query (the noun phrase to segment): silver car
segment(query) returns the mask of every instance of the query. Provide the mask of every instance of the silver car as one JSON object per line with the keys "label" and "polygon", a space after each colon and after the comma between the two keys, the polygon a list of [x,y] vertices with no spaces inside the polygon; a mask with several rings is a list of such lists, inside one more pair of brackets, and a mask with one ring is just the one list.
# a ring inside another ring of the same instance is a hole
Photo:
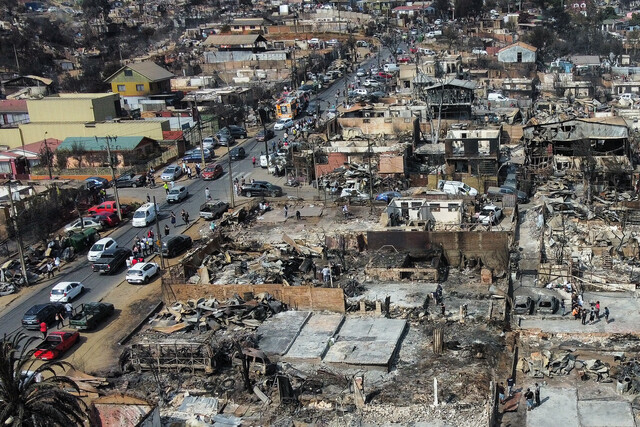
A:
{"label": "silver car", "polygon": [[185,199],[188,195],[189,194],[187,188],[184,186],[177,186],[170,190],[168,194],[166,199],[168,203],[176,203],[181,201]]}
{"label": "silver car", "polygon": [[163,172],[161,176],[161,180],[164,181],[173,181],[178,179],[182,174],[182,170],[179,166],[175,165],[169,165]]}

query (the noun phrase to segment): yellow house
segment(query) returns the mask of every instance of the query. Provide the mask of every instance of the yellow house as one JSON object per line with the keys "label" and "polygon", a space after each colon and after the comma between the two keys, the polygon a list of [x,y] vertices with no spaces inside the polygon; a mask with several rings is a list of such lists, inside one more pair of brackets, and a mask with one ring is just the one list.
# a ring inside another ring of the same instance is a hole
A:
{"label": "yellow house", "polygon": [[124,66],[104,81],[111,84],[112,92],[117,93],[122,96],[145,96],[172,92],[171,91],[170,79],[174,77],[172,73],[152,62],[148,62],[133,63]]}
{"label": "yellow house", "polygon": [[116,119],[121,116],[121,111],[119,95],[114,93],[68,93],[64,94],[58,94],[40,99],[27,100],[27,107],[30,123],[71,122],[98,122],[106,120]]}

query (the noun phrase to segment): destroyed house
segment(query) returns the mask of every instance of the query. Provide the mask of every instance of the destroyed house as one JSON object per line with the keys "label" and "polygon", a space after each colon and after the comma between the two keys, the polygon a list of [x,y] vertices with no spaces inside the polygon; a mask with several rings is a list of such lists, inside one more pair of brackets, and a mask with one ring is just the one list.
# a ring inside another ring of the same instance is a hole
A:
{"label": "destroyed house", "polygon": [[469,176],[488,175],[495,176],[498,172],[502,128],[497,129],[457,130],[450,130],[447,135],[445,141],[445,161],[448,167],[462,178],[466,175]]}
{"label": "destroyed house", "polygon": [[365,272],[368,277],[380,280],[398,281],[403,280],[422,280],[436,282],[441,280],[446,272],[446,261],[443,255],[443,250],[437,247],[420,254],[414,253],[400,253],[384,251],[380,251],[373,255],[366,267]]}
{"label": "destroyed house", "polygon": [[233,35],[211,35],[202,43],[207,48],[215,48],[221,51],[232,51],[234,50],[241,51],[245,50],[255,52],[267,50],[267,39],[258,34],[241,35],[235,34]]}
{"label": "destroyed house", "polygon": [[424,88],[424,99],[431,107],[436,117],[439,115],[444,119],[469,119],[471,116],[471,105],[474,99],[475,82],[455,79],[450,80],[435,84]]}

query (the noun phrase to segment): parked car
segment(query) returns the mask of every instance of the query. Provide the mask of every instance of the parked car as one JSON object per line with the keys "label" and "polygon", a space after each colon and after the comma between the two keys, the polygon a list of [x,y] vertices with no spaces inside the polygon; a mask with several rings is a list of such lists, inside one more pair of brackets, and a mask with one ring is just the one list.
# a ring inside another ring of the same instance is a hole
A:
{"label": "parked car", "polygon": [[231,160],[240,160],[245,158],[246,157],[246,153],[244,148],[242,147],[235,147],[229,153]]}
{"label": "parked car", "polygon": [[180,166],[175,165],[171,165],[167,167],[166,167],[162,174],[161,175],[161,180],[164,181],[173,181],[178,179],[182,174],[182,170]]}
{"label": "parked car", "polygon": [[202,152],[204,152],[204,162],[210,161],[213,157],[212,151],[206,148],[202,151],[198,148],[190,150],[186,151],[183,156],[183,161],[189,163],[200,163],[202,160]]}
{"label": "parked car", "polygon": [[124,248],[114,248],[113,250],[105,251],[102,256],[92,263],[92,270],[95,272],[110,274],[118,270],[119,267],[125,264],[127,258],[131,257],[131,250]]}
{"label": "parked car", "polygon": [[247,197],[264,196],[277,197],[282,196],[283,192],[282,188],[265,181],[254,181],[253,183],[246,185],[241,188],[241,195]]}
{"label": "parked car", "polygon": [[90,249],[87,256],[88,261],[92,262],[97,260],[104,252],[118,247],[117,241],[110,237],[106,237],[101,239],[94,243],[94,244]]}
{"label": "parked car", "polygon": [[235,138],[241,138],[246,139],[247,137],[247,133],[246,129],[240,126],[234,125],[230,125],[226,127],[229,129],[231,135]]}
{"label": "parked car", "polygon": [[91,216],[100,222],[103,226],[103,228],[113,227],[117,226],[121,222],[116,212],[110,213],[105,212],[105,213]]}
{"label": "parked car", "polygon": [[159,273],[160,269],[158,263],[148,262],[142,262],[136,264],[129,269],[126,274],[126,279],[128,283],[134,284],[145,283],[143,284],[149,283],[152,277]]}
{"label": "parked car", "polygon": [[294,122],[291,118],[288,118],[284,119],[280,119],[276,122],[274,126],[274,130],[281,130],[293,127],[294,126]]}
{"label": "parked car", "polygon": [[[88,209],[87,212],[94,215],[100,215],[113,213],[117,213],[117,203],[114,201],[107,201],[97,205],[96,205]],[[129,206],[125,204],[120,204],[120,208],[122,216],[126,215],[132,210]]]}
{"label": "parked car", "polygon": [[229,208],[229,204],[225,202],[217,200],[219,201],[209,201],[201,205],[199,212],[199,216],[207,220],[217,219],[223,215]]}
{"label": "parked car", "polygon": [[549,295],[544,294],[539,297],[537,304],[537,309],[538,313],[545,314],[554,314],[558,310],[559,306],[559,301],[555,296]]}
{"label": "parked car", "polygon": [[114,305],[110,303],[98,302],[89,302],[81,305],[71,316],[69,320],[69,326],[79,330],[85,330],[94,329],[100,322],[113,314],[114,310]]}
{"label": "parked car", "polygon": [[363,88],[358,88],[353,91],[355,94],[356,95],[362,96],[366,96],[368,93],[367,89]]}
{"label": "parked car", "polygon": [[514,299],[514,314],[532,314],[534,306],[534,302],[532,298],[528,296],[522,295],[517,295]]}
{"label": "parked car", "polygon": [[134,214],[131,223],[133,227],[147,227],[149,224],[154,222],[157,218],[156,205],[153,203],[146,203],[138,208]]}
{"label": "parked car", "polygon": [[219,164],[215,163],[217,164],[208,164],[201,172],[201,176],[203,180],[212,180],[217,178],[223,174],[224,172],[223,167]]}
{"label": "parked car", "polygon": [[192,241],[191,237],[181,234],[176,235],[171,235],[162,239],[162,252],[163,256],[169,257],[173,257],[192,246]]}
{"label": "parked car", "polygon": [[376,75],[379,77],[381,77],[385,79],[390,79],[394,77],[390,74],[386,72],[380,72]]}
{"label": "parked car", "polygon": [[347,198],[357,200],[369,200],[369,194],[360,191],[352,188],[348,189],[346,188],[344,189],[343,189],[340,195],[341,198]]}
{"label": "parked car", "polygon": [[375,198],[376,201],[383,201],[387,203],[389,203],[392,199],[402,197],[401,193],[394,191],[389,191],[378,194]]}
{"label": "parked car", "polygon": [[92,217],[83,217],[82,219],[78,219],[66,225],[64,229],[66,233],[71,233],[80,231],[86,228],[94,228],[99,231],[103,230],[103,226],[100,221]]}
{"label": "parked car", "polygon": [[170,190],[165,200],[169,203],[176,203],[180,202],[188,197],[189,193],[187,187],[183,186],[176,186]]}
{"label": "parked car", "polygon": [[84,285],[79,282],[60,282],[54,286],[50,292],[50,302],[54,303],[58,302],[61,303],[65,303],[70,301],[81,294],[84,290]]}
{"label": "parked car", "polygon": [[35,347],[34,357],[37,359],[46,360],[52,360],[57,358],[63,354],[77,342],[79,338],[79,331],[54,331],[49,333],[45,339]]}
{"label": "parked car", "polygon": [[379,87],[380,85],[380,84],[377,80],[373,79],[365,79],[363,83],[363,86],[368,87]]}
{"label": "parked car", "polygon": [[44,322],[51,325],[55,320],[56,313],[64,311],[64,307],[58,303],[47,303],[45,304],[37,304],[33,306],[24,314],[21,322],[24,328],[31,330],[38,330],[40,327],[40,323]]}
{"label": "parked car", "polygon": [[118,188],[133,187],[131,188],[142,187],[146,184],[146,176],[142,175],[137,175],[133,173],[128,173],[120,176],[114,181],[114,185]]}
{"label": "parked car", "polygon": [[356,76],[358,77],[362,77],[366,75],[366,70],[365,72],[364,68],[358,68],[356,72]]}
{"label": "parked car", "polygon": [[85,182],[85,187],[88,189],[94,189],[94,188],[98,190],[109,187],[109,182],[107,179],[100,177],[89,177],[84,180]]}
{"label": "parked car", "polygon": [[258,132],[255,138],[257,141],[264,142],[265,140],[265,136],[266,134],[266,139],[267,141],[274,137],[274,133],[272,129],[267,129],[265,134],[264,128]]}
{"label": "parked car", "polygon": [[493,225],[498,224],[503,214],[502,210],[500,207],[493,205],[485,205],[482,209],[478,214],[477,221],[484,225]]}
{"label": "parked car", "polygon": [[209,136],[204,138],[203,141],[203,147],[211,150],[214,149],[220,145],[218,139],[213,136]]}
{"label": "parked car", "polygon": [[437,186],[438,189],[448,194],[456,196],[460,195],[477,196],[478,194],[478,190],[460,181],[451,181],[439,180]]}
{"label": "parked car", "polygon": [[489,187],[487,190],[487,194],[490,199],[495,200],[502,200],[504,195],[516,195],[518,203],[528,203],[528,196],[524,192],[516,190],[510,187],[504,186],[500,187]]}
{"label": "parked car", "polygon": [[235,142],[235,138],[230,134],[222,133],[218,133],[217,135],[218,141],[221,146],[230,146],[234,144]]}
{"label": "parked car", "polygon": [[484,49],[479,48],[475,48],[472,50],[472,54],[475,55],[484,56],[488,55],[487,51]]}

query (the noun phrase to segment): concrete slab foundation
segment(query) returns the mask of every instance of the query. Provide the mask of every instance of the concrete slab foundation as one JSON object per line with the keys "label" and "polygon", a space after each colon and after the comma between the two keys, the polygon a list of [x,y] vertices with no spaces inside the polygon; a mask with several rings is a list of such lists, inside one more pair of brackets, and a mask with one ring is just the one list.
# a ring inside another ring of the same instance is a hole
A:
{"label": "concrete slab foundation", "polygon": [[[575,388],[555,388],[543,387],[541,390],[541,399],[542,403],[540,407],[526,413],[526,423],[527,427],[580,427],[578,419],[577,393]],[[526,386],[523,391],[526,391]]]}
{"label": "concrete slab foundation", "polygon": [[434,293],[437,287],[437,283],[408,282],[393,282],[389,283],[381,282],[374,285],[367,285],[367,288],[363,294],[353,298],[349,298],[349,302],[368,301],[384,301],[386,296],[389,296],[391,300],[391,307],[416,308],[423,307],[430,293]]}
{"label": "concrete slab foundation", "polygon": [[330,340],[337,332],[344,320],[344,316],[340,314],[330,313],[314,313],[309,319],[288,351],[281,359],[292,362],[302,362],[315,363],[320,362],[328,350]]}
{"label": "concrete slab foundation", "polygon": [[390,365],[397,350],[406,327],[406,321],[401,319],[394,319],[363,317],[351,317],[346,319],[338,334],[335,344],[329,350],[323,361],[327,363],[389,369]]}
{"label": "concrete slab foundation", "polygon": [[582,400],[578,402],[578,414],[581,427],[598,427],[602,426],[619,427],[635,427],[634,418],[630,403],[622,401],[596,400]]}
{"label": "concrete slab foundation", "polygon": [[259,326],[257,331],[259,347],[268,357],[274,359],[273,361],[277,361],[281,356],[287,353],[311,315],[311,312],[293,311],[287,311],[279,313]]}

